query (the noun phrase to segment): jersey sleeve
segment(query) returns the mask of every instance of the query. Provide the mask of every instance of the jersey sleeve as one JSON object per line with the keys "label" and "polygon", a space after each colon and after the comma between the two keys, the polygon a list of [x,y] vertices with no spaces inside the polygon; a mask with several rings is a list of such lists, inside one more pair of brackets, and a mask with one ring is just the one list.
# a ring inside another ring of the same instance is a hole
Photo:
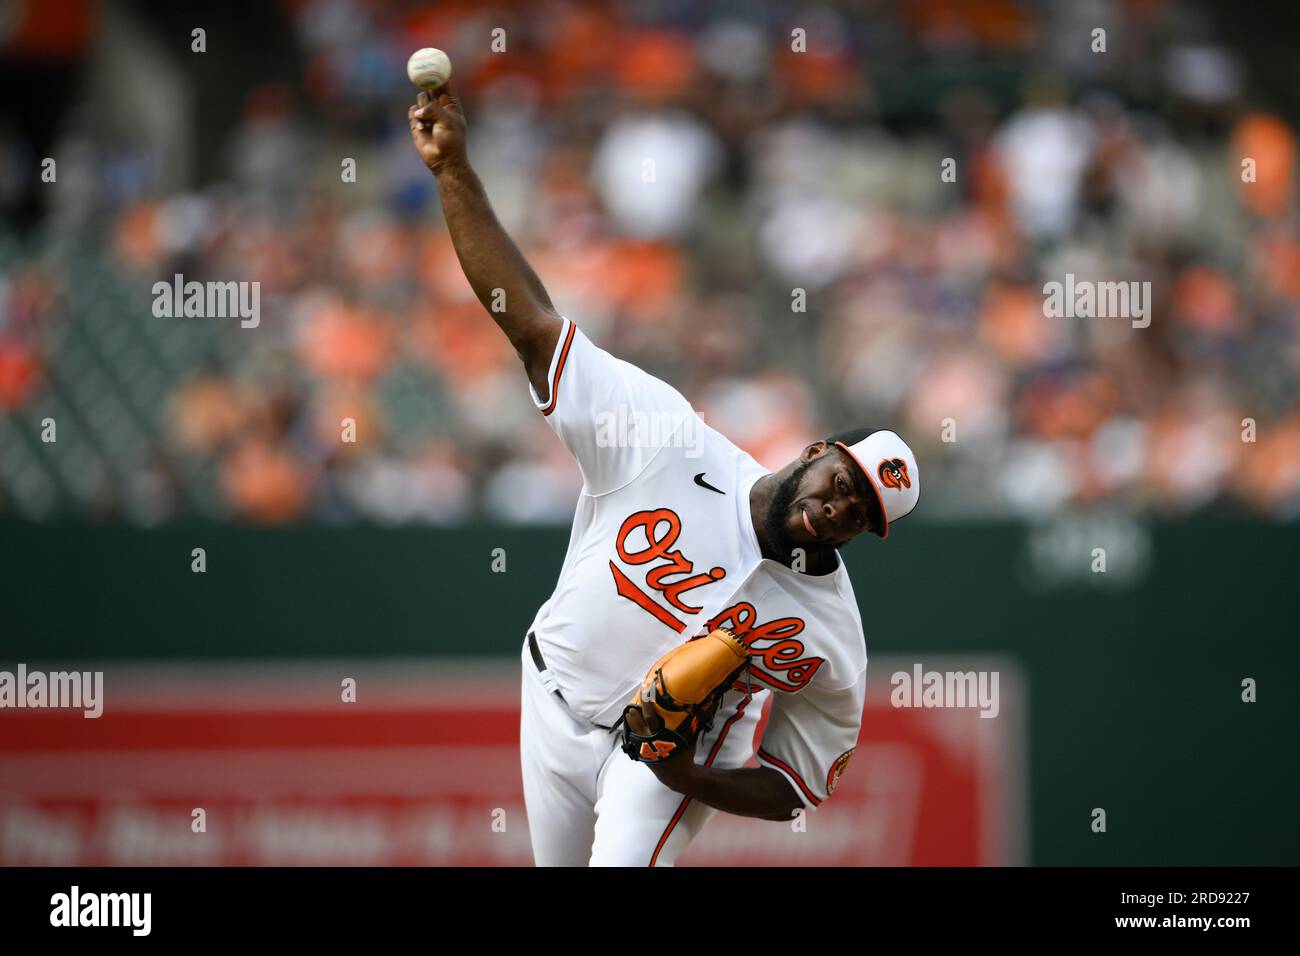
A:
{"label": "jersey sleeve", "polygon": [[547,394],[544,401],[530,383],[529,391],[537,408],[579,464],[587,494],[600,494],[617,489],[637,476],[663,446],[679,440],[682,428],[695,428],[695,412],[679,392],[661,380],[595,346],[567,317],[549,368]]}
{"label": "jersey sleeve", "polygon": [[833,792],[849,761],[857,742],[865,699],[866,673],[865,667],[852,687],[831,690],[818,688],[815,681],[803,690],[793,694],[775,693],[769,718],[757,754],[759,762],[780,772],[788,779],[806,806],[817,807]]}

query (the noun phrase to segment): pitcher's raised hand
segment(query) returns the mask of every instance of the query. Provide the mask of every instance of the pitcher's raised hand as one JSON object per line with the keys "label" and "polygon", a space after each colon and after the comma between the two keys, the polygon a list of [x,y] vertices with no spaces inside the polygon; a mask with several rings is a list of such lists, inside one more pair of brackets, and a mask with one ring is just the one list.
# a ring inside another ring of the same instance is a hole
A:
{"label": "pitcher's raised hand", "polygon": [[466,126],[460,101],[455,92],[453,82],[449,80],[433,94],[420,92],[416,103],[407,110],[412,139],[423,162],[435,174],[444,169],[464,162],[466,154]]}

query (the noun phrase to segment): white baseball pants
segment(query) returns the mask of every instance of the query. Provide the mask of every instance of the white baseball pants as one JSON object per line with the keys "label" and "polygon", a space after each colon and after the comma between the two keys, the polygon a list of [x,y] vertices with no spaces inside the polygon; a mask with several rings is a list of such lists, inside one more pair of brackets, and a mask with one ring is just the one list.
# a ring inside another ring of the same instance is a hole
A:
{"label": "white baseball pants", "polygon": [[[670,866],[717,810],[663,787],[648,766],[630,759],[620,748],[621,733],[604,730],[573,713],[551,688],[550,674],[538,671],[525,640],[521,653],[522,679],[520,745],[525,802],[535,863],[540,866]],[[699,739],[695,761],[725,768],[740,768],[751,758],[754,733],[766,694],[765,690],[746,702],[743,694],[730,692],[719,707],[712,730]]]}

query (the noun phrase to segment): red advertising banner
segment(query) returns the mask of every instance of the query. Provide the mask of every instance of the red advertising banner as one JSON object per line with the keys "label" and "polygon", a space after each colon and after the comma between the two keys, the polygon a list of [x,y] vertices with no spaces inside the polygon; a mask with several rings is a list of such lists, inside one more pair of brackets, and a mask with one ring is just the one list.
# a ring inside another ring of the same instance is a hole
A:
{"label": "red advertising banner", "polygon": [[[519,676],[516,667],[466,662],[327,663],[184,668],[104,666],[103,714],[91,719],[76,709],[0,708],[0,865],[530,865],[531,859],[518,762]],[[1022,682],[1007,660],[926,658],[925,671],[998,672],[996,716],[982,717],[976,707],[893,706],[901,699],[890,683],[892,673],[912,673],[915,661],[872,659],[873,679],[857,749],[833,797],[798,823],[773,823],[718,814],[680,860],[679,865],[1010,865],[1024,862]],[[355,681],[355,701],[344,700],[348,680]]]}

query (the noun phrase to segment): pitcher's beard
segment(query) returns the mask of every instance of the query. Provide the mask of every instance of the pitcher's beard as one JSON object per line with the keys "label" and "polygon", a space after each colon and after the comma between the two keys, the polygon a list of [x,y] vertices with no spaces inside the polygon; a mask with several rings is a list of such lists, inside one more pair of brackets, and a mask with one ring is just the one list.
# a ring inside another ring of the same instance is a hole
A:
{"label": "pitcher's beard", "polygon": [[812,465],[813,461],[807,461],[800,465],[778,484],[773,493],[764,516],[764,530],[769,544],[778,558],[783,560],[791,557],[794,547],[789,535],[786,524],[801,478]]}

